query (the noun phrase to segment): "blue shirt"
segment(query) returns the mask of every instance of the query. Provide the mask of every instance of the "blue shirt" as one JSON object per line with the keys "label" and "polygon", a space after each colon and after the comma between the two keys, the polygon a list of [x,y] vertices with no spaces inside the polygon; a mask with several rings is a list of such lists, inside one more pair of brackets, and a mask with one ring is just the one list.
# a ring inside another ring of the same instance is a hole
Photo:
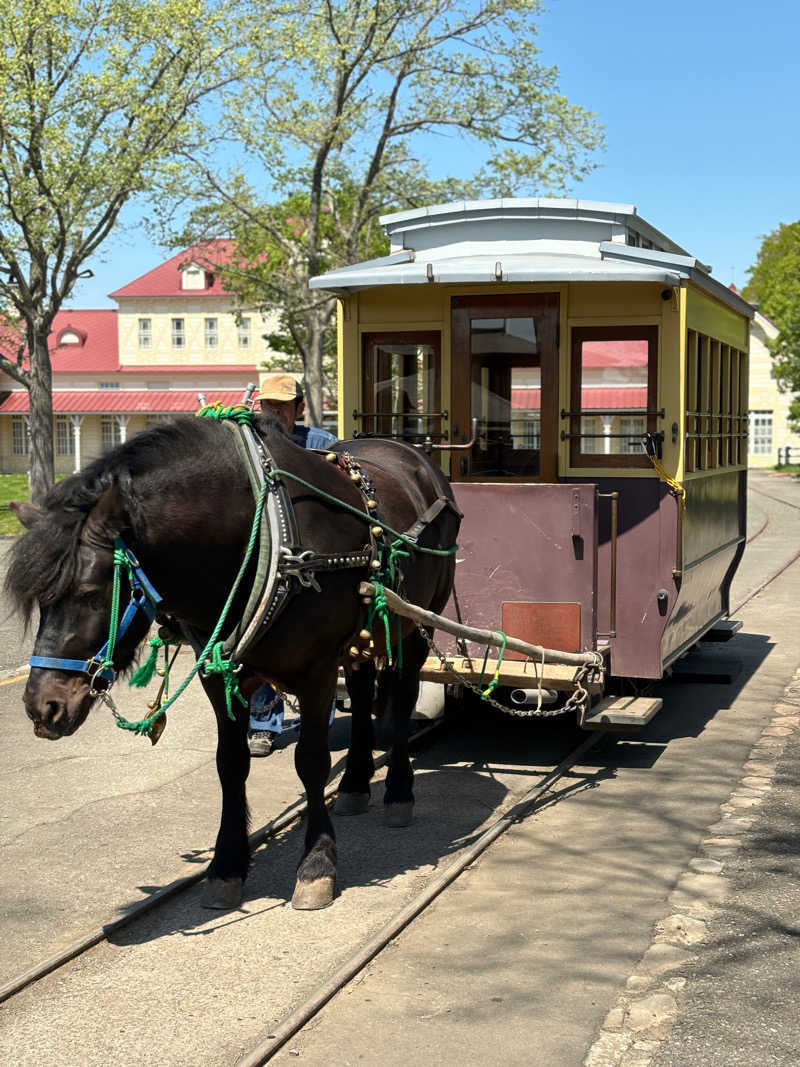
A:
{"label": "blue shirt", "polygon": [[331,445],[337,441],[337,437],[325,429],[314,427],[309,427],[302,425],[295,425],[293,432],[293,437],[297,443],[306,448],[317,449],[328,449]]}

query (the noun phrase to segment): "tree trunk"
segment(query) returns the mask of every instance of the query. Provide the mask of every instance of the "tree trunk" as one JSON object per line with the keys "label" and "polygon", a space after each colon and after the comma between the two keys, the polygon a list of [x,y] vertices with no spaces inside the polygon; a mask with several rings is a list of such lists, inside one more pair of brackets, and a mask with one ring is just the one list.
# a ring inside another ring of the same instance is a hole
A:
{"label": "tree trunk", "polygon": [[307,319],[307,344],[305,374],[305,397],[310,425],[320,427],[322,423],[323,409],[323,381],[322,368],[324,345],[324,331],[321,327],[318,315],[314,312],[309,312]]}
{"label": "tree trunk", "polygon": [[31,437],[30,466],[30,497],[32,502],[39,503],[54,482],[53,414],[52,403],[52,374],[48,343],[49,326],[47,332],[29,330],[30,374],[29,398],[30,402],[29,428]]}

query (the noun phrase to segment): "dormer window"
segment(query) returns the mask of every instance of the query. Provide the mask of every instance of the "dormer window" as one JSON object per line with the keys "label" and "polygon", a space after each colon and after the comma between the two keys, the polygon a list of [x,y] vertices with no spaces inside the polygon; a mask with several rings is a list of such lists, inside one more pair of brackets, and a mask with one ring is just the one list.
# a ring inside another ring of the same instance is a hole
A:
{"label": "dormer window", "polygon": [[68,325],[61,330],[57,336],[57,346],[65,346],[76,345],[81,346],[85,343],[87,335],[85,331],[76,328]]}
{"label": "dormer window", "polygon": [[189,263],[184,265],[180,268],[181,274],[181,288],[184,290],[192,290],[194,291],[203,290],[208,287],[208,283],[209,275],[201,266],[195,263]]}

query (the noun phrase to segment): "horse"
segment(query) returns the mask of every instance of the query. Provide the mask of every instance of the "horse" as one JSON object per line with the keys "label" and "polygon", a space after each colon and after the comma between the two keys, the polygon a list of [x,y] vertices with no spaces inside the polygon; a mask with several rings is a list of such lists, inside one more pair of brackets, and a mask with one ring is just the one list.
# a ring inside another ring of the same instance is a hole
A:
{"label": "horse", "polygon": [[[374,768],[373,710],[389,714],[394,737],[383,798],[388,825],[410,824],[413,807],[413,776],[408,754],[408,722],[418,695],[420,669],[428,651],[424,632],[407,621],[393,620],[387,648],[388,626],[375,625],[371,649],[363,647],[370,600],[358,588],[381,564],[367,559],[389,540],[402,550],[393,562],[403,596],[438,613],[448,601],[454,578],[454,545],[461,517],[446,478],[420,450],[401,441],[366,438],[335,443],[328,455],[299,448],[273,416],[253,416],[253,431],[278,470],[293,511],[299,543],[290,549],[308,565],[287,578],[289,595],[273,622],[260,624],[237,669],[240,692],[247,696],[265,681],[298,698],[301,722],[294,763],[308,797],[304,847],[297,870],[291,906],[300,909],[324,908],[334,900],[337,855],[335,833],[322,793],[331,768],[327,723],[342,665],[351,702],[351,737],[335,810],[344,815],[366,811]],[[215,419],[180,416],[140,432],[52,488],[40,506],[20,503],[14,507],[26,530],[12,550],[5,590],[28,623],[38,604],[40,620],[23,701],[37,737],[54,740],[71,735],[82,725],[98,697],[107,698],[111,672],[97,670],[97,653],[112,624],[114,553],[120,542],[161,599],[156,620],[176,620],[198,649],[213,632],[253,535],[256,498],[231,429]],[[247,701],[231,700],[222,675],[200,670],[201,683],[217,717],[216,761],[222,796],[220,825],[204,889],[203,905],[222,909],[240,906],[249,865],[248,812],[245,787],[250,765]],[[121,632],[112,656],[114,672],[129,673],[151,625],[149,615],[138,611],[122,633],[120,599],[116,620]],[[255,553],[231,602],[229,619],[241,620],[256,571]],[[133,579],[122,576],[123,601]],[[314,560],[329,563],[309,575]],[[395,541],[394,534],[412,530],[414,535]],[[57,667],[40,661],[56,657]]]}

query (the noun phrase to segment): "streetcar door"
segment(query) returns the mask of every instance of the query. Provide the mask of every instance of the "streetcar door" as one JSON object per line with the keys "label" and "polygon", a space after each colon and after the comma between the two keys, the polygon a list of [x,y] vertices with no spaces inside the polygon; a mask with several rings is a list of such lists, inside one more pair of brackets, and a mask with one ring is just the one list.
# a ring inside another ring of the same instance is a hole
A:
{"label": "streetcar door", "polygon": [[473,418],[477,419],[476,439],[471,451],[452,453],[451,476],[456,481],[472,480],[515,479],[536,482],[556,481],[558,414],[558,326],[559,298],[557,293],[454,297],[452,304],[452,410],[453,444],[468,442]]}

